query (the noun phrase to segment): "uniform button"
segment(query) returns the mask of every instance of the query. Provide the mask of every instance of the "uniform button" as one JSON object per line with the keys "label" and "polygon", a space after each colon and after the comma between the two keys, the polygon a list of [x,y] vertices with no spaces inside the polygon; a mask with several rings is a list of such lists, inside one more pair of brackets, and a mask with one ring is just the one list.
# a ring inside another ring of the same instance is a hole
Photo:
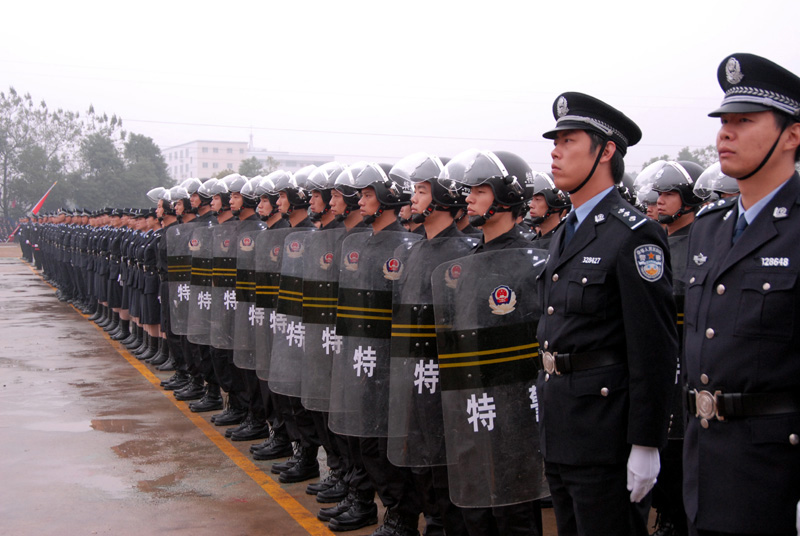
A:
{"label": "uniform button", "polygon": [[601,388],[600,392],[603,397],[607,397],[609,393],[609,391],[607,387],[602,387],[604,388]]}
{"label": "uniform button", "polygon": [[545,381],[549,381],[550,375],[548,372],[545,376]]}
{"label": "uniform button", "polygon": [[584,277],[585,278],[582,278],[581,282],[582,284],[586,284],[588,281],[588,279]]}
{"label": "uniform button", "polygon": [[694,283],[696,279],[695,277],[691,277],[689,281],[690,284],[693,284]]}
{"label": "uniform button", "polygon": [[711,339],[714,337],[715,333],[713,329],[712,328],[708,328],[705,333],[707,339]]}
{"label": "uniform button", "polygon": [[554,312],[554,308],[551,306],[550,305],[547,309],[547,311],[548,315],[552,315]]}
{"label": "uniform button", "polygon": [[762,285],[762,288],[764,291],[768,291],[771,287],[770,283],[766,282]]}
{"label": "uniform button", "polygon": [[706,429],[709,427],[709,423],[707,419],[703,418],[702,418],[700,422],[701,422],[701,426],[705,429]]}
{"label": "uniform button", "polygon": [[700,379],[703,384],[706,385],[709,383],[709,379],[707,375],[705,374],[701,374]]}
{"label": "uniform button", "polygon": [[556,273],[557,274],[553,274],[552,278],[551,278],[553,282],[557,282],[559,278],[558,274]]}
{"label": "uniform button", "polygon": [[549,345],[549,341],[545,341],[544,344],[544,349],[548,349]]}
{"label": "uniform button", "polygon": [[790,444],[794,446],[797,446],[800,442],[800,437],[796,434],[790,434],[789,439]]}
{"label": "uniform button", "polygon": [[717,294],[720,295],[724,294],[724,293],[726,289],[724,285],[723,284],[719,284],[716,289]]}

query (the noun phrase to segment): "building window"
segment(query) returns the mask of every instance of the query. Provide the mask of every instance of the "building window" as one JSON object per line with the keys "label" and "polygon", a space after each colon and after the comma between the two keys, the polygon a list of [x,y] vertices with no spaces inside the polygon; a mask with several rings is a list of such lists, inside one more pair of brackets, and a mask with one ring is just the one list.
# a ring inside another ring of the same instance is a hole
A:
{"label": "building window", "polygon": [[203,153],[207,153],[208,151],[208,147],[202,147],[201,152]]}
{"label": "building window", "polygon": [[203,162],[202,164],[202,168],[208,168],[208,162]]}
{"label": "building window", "polygon": [[239,154],[244,154],[244,149],[242,148],[239,149]]}
{"label": "building window", "polygon": [[232,154],[233,153],[233,149],[231,148],[227,148],[227,152],[228,154]]}
{"label": "building window", "polygon": [[212,164],[212,168],[214,169],[218,169],[219,165],[219,164],[215,162]]}
{"label": "building window", "polygon": [[212,148],[212,152],[216,154],[216,153],[220,152],[219,151],[217,147],[213,147],[215,148]]}
{"label": "building window", "polygon": [[233,165],[232,163],[228,163],[227,165],[227,169],[231,170],[233,169]]}

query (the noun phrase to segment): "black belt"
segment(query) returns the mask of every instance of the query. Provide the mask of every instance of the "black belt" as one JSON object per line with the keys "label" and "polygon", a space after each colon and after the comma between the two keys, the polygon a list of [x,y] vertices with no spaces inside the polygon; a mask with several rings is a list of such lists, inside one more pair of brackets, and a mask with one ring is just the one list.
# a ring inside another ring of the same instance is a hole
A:
{"label": "black belt", "polygon": [[624,363],[625,359],[621,352],[617,351],[599,351],[584,353],[572,354],[544,351],[540,351],[540,355],[537,364],[540,369],[544,369],[547,373],[560,375]]}
{"label": "black belt", "polygon": [[764,416],[791,413],[800,413],[800,393],[723,393],[719,391],[712,392],[705,390],[687,390],[687,406],[690,413],[699,418],[722,420],[733,417],[743,417]]}

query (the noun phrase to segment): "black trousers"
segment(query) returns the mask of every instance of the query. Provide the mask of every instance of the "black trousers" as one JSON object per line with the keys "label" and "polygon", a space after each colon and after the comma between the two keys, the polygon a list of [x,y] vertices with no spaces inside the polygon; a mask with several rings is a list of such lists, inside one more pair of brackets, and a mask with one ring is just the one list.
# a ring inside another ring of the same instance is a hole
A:
{"label": "black trousers", "polygon": [[[409,523],[417,519],[422,511],[422,500],[417,492],[414,478],[409,468],[401,468],[391,464],[387,456],[387,438],[360,438],[361,454],[365,469],[384,506],[398,513],[402,519]],[[416,522],[412,525],[416,527]]]}

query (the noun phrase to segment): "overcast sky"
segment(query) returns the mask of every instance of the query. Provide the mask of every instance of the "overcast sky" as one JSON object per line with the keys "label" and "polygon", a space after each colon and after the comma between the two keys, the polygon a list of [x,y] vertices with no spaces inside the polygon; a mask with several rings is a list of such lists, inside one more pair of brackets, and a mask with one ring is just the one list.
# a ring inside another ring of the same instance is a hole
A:
{"label": "overcast sky", "polygon": [[3,5],[4,26],[0,35],[0,91],[12,86],[55,108],[84,111],[93,103],[96,112],[121,115],[125,129],[152,137],[163,148],[198,139],[248,141],[252,132],[255,146],[277,150],[334,154],[348,163],[362,157],[389,163],[419,149],[448,157],[471,147],[517,152],[539,170],[549,170],[551,143],[540,134],[554,125],[552,101],[563,91],[583,91],[615,105],[640,125],[644,139],[625,158],[629,170],[638,171],[650,157],[713,144],[718,121],[705,115],[722,101],[715,70],[729,52],[749,52],[765,56],[800,75],[800,1],[706,0],[656,2],[566,1],[349,1],[186,2],[173,0],[126,2],[46,2],[31,0]]}

